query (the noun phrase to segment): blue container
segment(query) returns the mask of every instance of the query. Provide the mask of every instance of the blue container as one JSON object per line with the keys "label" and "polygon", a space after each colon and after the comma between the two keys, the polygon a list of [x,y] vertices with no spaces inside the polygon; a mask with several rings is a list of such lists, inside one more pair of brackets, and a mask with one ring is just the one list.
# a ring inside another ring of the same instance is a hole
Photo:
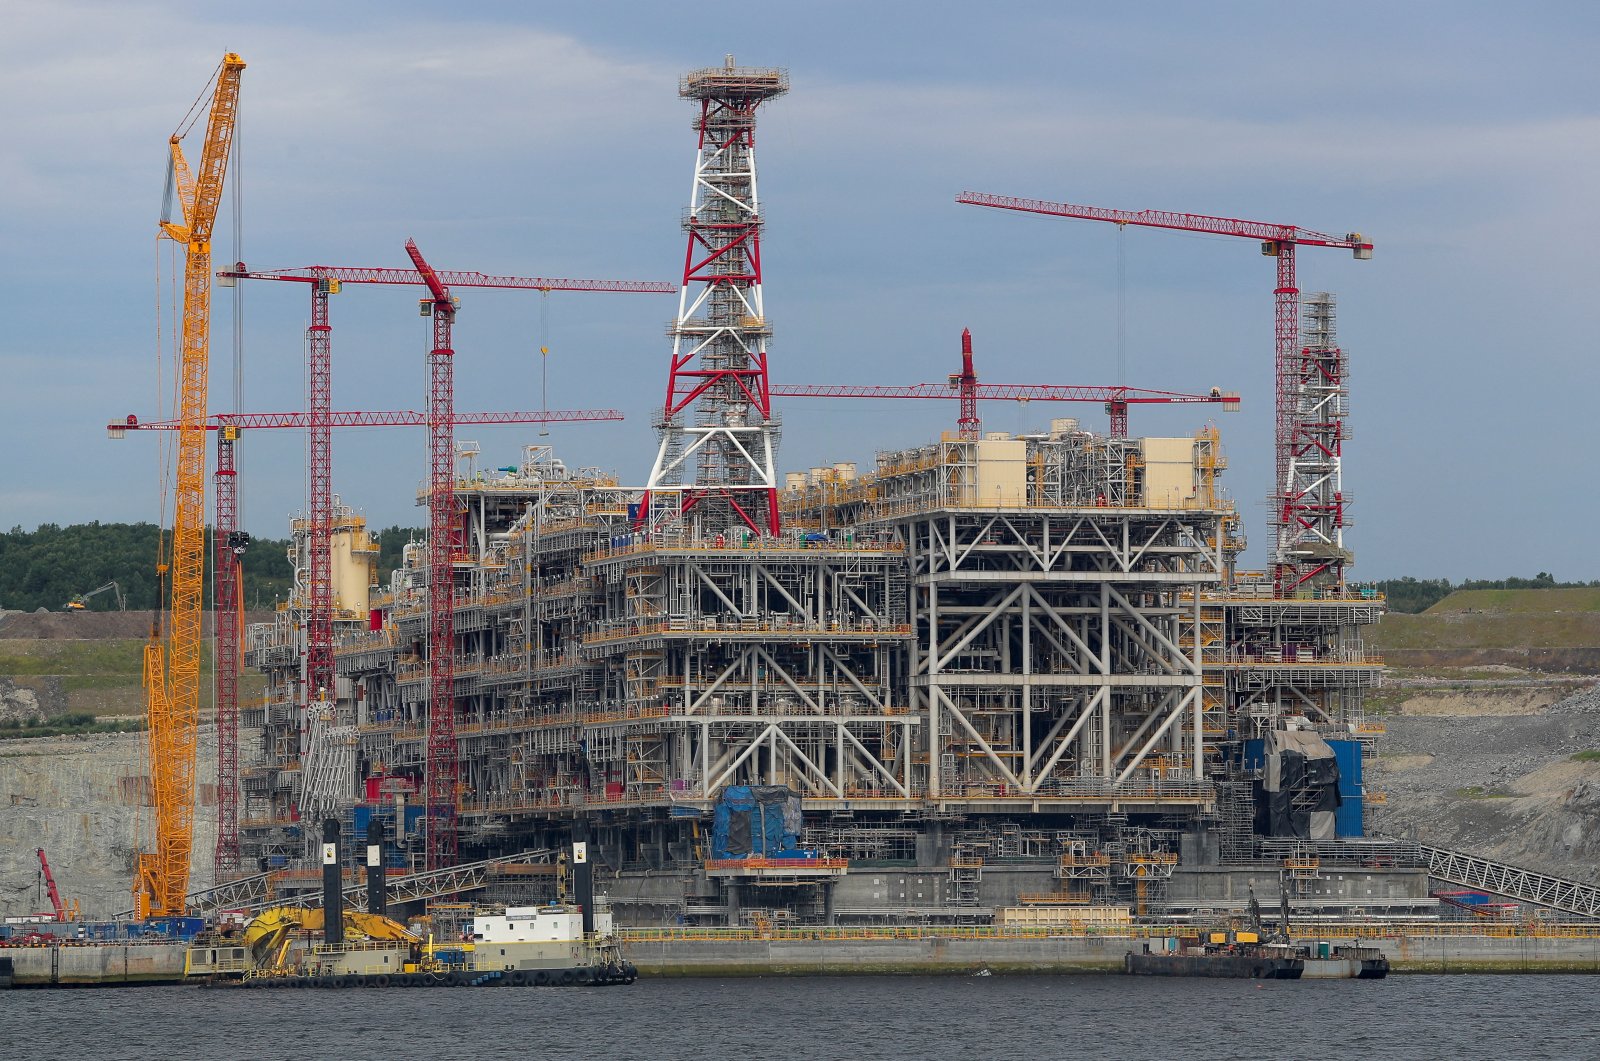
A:
{"label": "blue container", "polygon": [[1265,767],[1265,741],[1261,739],[1250,739],[1243,742],[1243,767],[1247,774],[1259,774]]}
{"label": "blue container", "polygon": [[1343,797],[1343,801],[1335,813],[1335,828],[1337,838],[1360,838],[1364,836],[1364,800],[1360,795]]}
{"label": "blue container", "polygon": [[1341,797],[1347,800],[1361,795],[1363,790],[1362,750],[1359,741],[1343,740],[1331,740],[1327,742],[1334,751],[1339,770],[1338,790]]}

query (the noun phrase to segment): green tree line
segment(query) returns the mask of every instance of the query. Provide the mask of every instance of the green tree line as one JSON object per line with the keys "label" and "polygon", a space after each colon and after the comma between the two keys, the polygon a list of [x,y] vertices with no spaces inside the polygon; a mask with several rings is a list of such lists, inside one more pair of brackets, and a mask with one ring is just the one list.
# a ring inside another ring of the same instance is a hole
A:
{"label": "green tree line", "polygon": [[1420,613],[1456,591],[1496,589],[1532,589],[1587,588],[1600,586],[1600,580],[1587,582],[1571,582],[1559,581],[1548,572],[1540,572],[1531,578],[1512,577],[1494,580],[1471,579],[1453,583],[1450,579],[1418,579],[1408,576],[1404,578],[1380,581],[1375,584],[1379,591],[1385,594],[1390,609],[1397,612]]}
{"label": "green tree line", "polygon": [[[95,523],[68,525],[44,524],[29,532],[16,527],[0,536],[0,609],[28,611],[43,609],[62,611],[71,599],[116,581],[130,610],[151,610],[158,606],[157,556],[163,532],[150,523]],[[246,609],[264,609],[287,597],[294,575],[288,558],[289,540],[253,538],[243,556],[243,598]],[[378,533],[381,577],[399,564],[404,544],[421,533],[408,528],[390,527]],[[116,592],[106,591],[87,601],[87,609],[98,611],[117,610]],[[205,601],[212,601],[211,534],[207,528]]]}

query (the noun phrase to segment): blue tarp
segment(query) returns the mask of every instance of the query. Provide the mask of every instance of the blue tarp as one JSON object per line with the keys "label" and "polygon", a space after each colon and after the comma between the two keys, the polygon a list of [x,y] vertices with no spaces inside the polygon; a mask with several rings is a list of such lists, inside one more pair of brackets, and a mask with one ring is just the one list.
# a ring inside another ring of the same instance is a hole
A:
{"label": "blue tarp", "polygon": [[1265,740],[1259,739],[1250,739],[1243,742],[1243,767],[1247,774],[1254,775],[1259,774],[1265,767]]}
{"label": "blue tarp", "polygon": [[[365,846],[368,825],[375,815],[385,826],[385,867],[389,869],[402,869],[408,866],[406,851],[396,842],[395,814],[393,805],[381,805],[377,807],[359,805],[354,808],[353,818],[354,834],[350,842],[361,850],[360,864],[365,865]],[[424,808],[420,805],[405,805],[406,835],[412,837],[420,836]]]}
{"label": "blue tarp", "polygon": [[783,786],[728,786],[723,791],[714,809],[711,842],[711,857],[718,860],[751,857],[781,857],[783,853],[796,850],[798,838],[794,823],[797,817],[798,797]]}

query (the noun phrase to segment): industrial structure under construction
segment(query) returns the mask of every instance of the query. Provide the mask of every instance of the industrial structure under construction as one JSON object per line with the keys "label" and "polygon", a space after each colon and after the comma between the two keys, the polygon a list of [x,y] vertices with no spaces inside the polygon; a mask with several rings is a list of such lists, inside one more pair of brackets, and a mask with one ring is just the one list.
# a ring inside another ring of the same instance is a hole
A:
{"label": "industrial structure under construction", "polygon": [[[515,467],[485,470],[449,436],[448,375],[429,399],[435,473],[418,500],[431,508],[431,531],[384,584],[362,519],[325,497],[328,516],[294,525],[299,590],[273,623],[250,628],[243,660],[268,677],[264,701],[243,707],[238,841],[244,867],[299,866],[319,849],[308,823],[341,818],[352,835],[381,819],[415,868],[558,847],[581,831],[621,923],[1112,922],[1146,914],[1240,909],[1285,887],[1304,903],[1389,914],[1427,903],[1425,871],[1386,863],[1383,844],[1364,839],[1362,765],[1375,732],[1361,705],[1383,670],[1361,639],[1384,605],[1348,582],[1340,459],[1348,392],[1331,295],[1299,296],[1292,273],[1295,244],[1372,250],[1363,239],[1188,215],[1094,213],[1101,220],[1262,236],[1278,265],[1278,457],[1269,571],[1240,571],[1241,523],[1221,486],[1226,460],[1214,425],[1182,437],[1128,437],[1126,388],[1104,395],[1113,426],[1105,435],[1060,417],[1036,433],[984,433],[970,351],[943,396],[962,399],[955,433],[879,454],[870,469],[847,463],[780,476],[761,272],[762,221],[754,152],[757,109],[788,89],[786,73],[734,63],[686,75],[679,92],[696,106],[697,155],[658,450],[641,487],[531,445]],[[435,354],[448,354],[449,291],[414,251],[434,319]],[[331,640],[331,681],[319,677],[308,630]],[[1192,399],[1232,405],[1222,391]]]}

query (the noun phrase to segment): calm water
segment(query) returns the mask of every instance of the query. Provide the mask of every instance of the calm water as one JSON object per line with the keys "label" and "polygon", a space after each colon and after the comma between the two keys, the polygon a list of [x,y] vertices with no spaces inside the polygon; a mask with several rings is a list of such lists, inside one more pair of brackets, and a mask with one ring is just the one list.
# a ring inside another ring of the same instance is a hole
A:
{"label": "calm water", "polygon": [[915,1058],[1096,1059],[1238,1058],[1317,1059],[1600,1058],[1600,977],[1401,976],[1384,981],[1307,983],[1093,977],[997,977],[641,980],[631,988],[229,992],[178,988],[0,992],[0,1057],[7,1058],[342,1059],[469,1059],[554,1058],[734,1061]]}

